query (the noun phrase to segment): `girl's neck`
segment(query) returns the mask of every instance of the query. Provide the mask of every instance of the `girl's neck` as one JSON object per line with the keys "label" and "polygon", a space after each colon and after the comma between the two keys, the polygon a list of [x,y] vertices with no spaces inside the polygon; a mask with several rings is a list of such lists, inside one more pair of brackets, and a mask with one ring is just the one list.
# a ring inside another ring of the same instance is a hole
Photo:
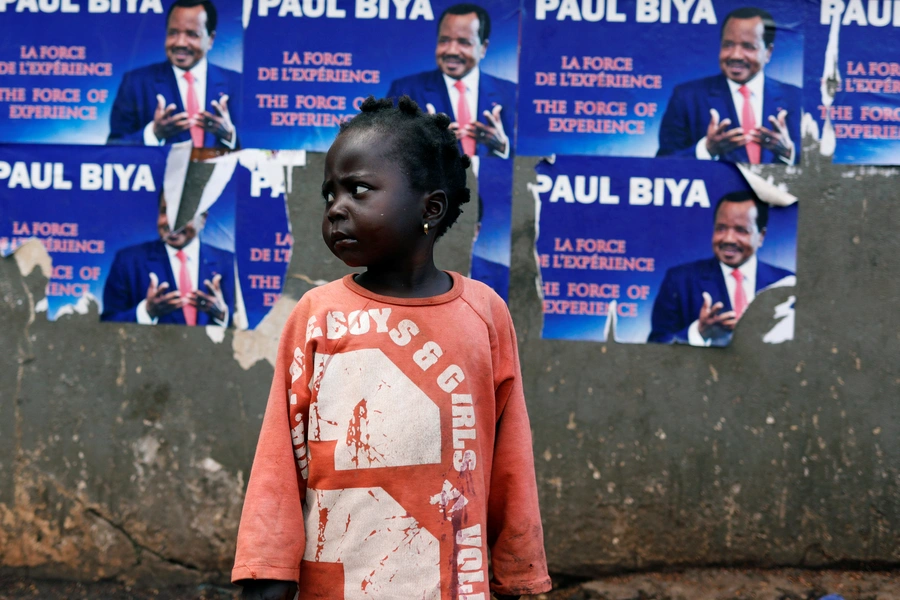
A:
{"label": "girl's neck", "polygon": [[385,296],[403,298],[426,298],[435,296],[448,292],[452,287],[452,279],[450,275],[438,269],[432,263],[413,270],[396,270],[370,267],[365,272],[355,276],[354,281],[362,287],[373,293]]}

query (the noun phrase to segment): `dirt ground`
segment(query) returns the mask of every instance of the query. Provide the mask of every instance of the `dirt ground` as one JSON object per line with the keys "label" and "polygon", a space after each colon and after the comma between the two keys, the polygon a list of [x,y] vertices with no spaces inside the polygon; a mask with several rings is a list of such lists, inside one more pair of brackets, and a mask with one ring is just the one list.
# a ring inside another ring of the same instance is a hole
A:
{"label": "dirt ground", "polygon": [[[646,573],[612,577],[581,583],[569,582],[547,594],[536,596],[530,600],[818,600],[830,595],[829,600],[900,600],[900,571],[834,571],[717,569],[697,569],[674,573]],[[84,599],[110,600],[231,600],[238,597],[238,589],[224,586],[206,585],[187,587],[133,588],[120,583],[102,582],[91,583],[38,580],[0,575],[0,600],[39,598],[43,600]]]}

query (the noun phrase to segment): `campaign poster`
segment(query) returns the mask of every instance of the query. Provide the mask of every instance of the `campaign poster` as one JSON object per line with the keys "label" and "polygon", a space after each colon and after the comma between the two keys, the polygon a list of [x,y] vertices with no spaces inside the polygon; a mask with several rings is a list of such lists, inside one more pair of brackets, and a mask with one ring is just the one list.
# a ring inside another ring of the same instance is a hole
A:
{"label": "campaign poster", "polygon": [[[526,0],[522,29],[517,153],[525,155],[563,154],[643,157],[664,156],[744,162],[795,164],[799,163],[803,67],[803,26],[806,2],[778,0],[597,0],[578,2],[567,0]],[[753,125],[745,136],[738,128],[746,122]],[[745,97],[750,99],[745,115]]]}
{"label": "campaign poster", "polygon": [[340,123],[356,114],[364,98],[409,95],[424,111],[448,113],[460,133],[462,149],[472,156],[479,182],[480,230],[473,246],[472,276],[489,284],[505,298],[507,294],[510,253],[512,162],[514,143],[519,21],[519,1],[507,0],[470,4],[460,11],[454,2],[441,0],[413,0],[406,2],[331,0],[316,3],[291,0],[253,0],[245,33],[245,106],[242,140],[250,146],[270,148],[294,148],[326,152],[339,131]]}
{"label": "campaign poster", "polygon": [[244,74],[246,103],[242,136],[245,146],[276,149],[289,148],[326,152],[337,134],[340,122],[356,114],[362,100],[369,96],[380,97],[408,94],[423,108],[446,113],[458,121],[445,78],[473,83],[468,92],[472,106],[469,119],[490,126],[489,139],[475,139],[478,156],[509,156],[513,145],[519,23],[519,0],[480,2],[485,19],[473,13],[451,16],[450,23],[456,27],[439,36],[439,20],[443,11],[456,3],[446,0],[412,0],[405,2],[370,0],[323,0],[319,2],[300,2],[296,0],[253,0],[245,35]]}
{"label": "campaign poster", "polygon": [[815,125],[814,132],[819,136],[821,153],[837,163],[884,165],[900,165],[900,62],[897,58],[900,47],[900,3],[852,0],[822,0],[808,3],[806,46],[805,96],[806,109]]}
{"label": "campaign poster", "polygon": [[239,146],[241,101],[242,31],[240,0],[211,0],[195,7],[173,6],[176,0],[1,0],[0,5],[0,142],[72,144],[163,145],[194,139],[194,146],[234,148]]}
{"label": "campaign poster", "polygon": [[478,209],[477,230],[472,249],[470,277],[490,286],[503,300],[508,300],[509,288],[509,274],[511,255],[511,216],[513,188],[513,161],[496,158],[485,158],[480,161],[478,178],[477,201]]}
{"label": "campaign poster", "polygon": [[[95,304],[100,321],[154,325],[168,324],[252,328],[271,306],[265,292],[281,292],[270,284],[283,281],[286,261],[263,269],[246,267],[246,276],[242,279],[243,258],[255,252],[268,256],[290,254],[291,245],[282,187],[279,212],[251,198],[241,198],[242,210],[254,209],[259,220],[251,229],[236,222],[239,191],[245,184],[262,192],[266,182],[255,174],[265,168],[257,161],[238,166],[241,152],[198,158],[188,143],[168,148],[131,149],[124,158],[117,149],[32,145],[0,146],[0,255],[9,255],[30,238],[38,238],[52,258],[52,271],[46,289],[46,300],[40,307],[51,321],[65,314],[87,314]],[[265,286],[253,286],[253,274],[264,277]]]}
{"label": "campaign poster", "polygon": [[[731,341],[735,316],[731,311],[745,310],[758,292],[771,287],[795,284],[797,204],[784,208],[758,204],[736,166],[725,163],[708,164],[674,159],[639,159],[557,156],[554,162],[543,161],[537,165],[537,182],[532,187],[538,206],[536,253],[541,277],[544,322],[542,336],[548,339],[605,341],[614,319],[615,341],[629,343],[680,343],[701,346],[725,346]],[[724,278],[736,269],[741,273],[741,293]]]}

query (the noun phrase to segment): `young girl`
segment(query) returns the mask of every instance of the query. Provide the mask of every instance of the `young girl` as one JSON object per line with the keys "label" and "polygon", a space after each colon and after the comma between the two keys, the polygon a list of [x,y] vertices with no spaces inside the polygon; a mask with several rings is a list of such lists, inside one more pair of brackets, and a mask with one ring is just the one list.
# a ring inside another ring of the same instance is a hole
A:
{"label": "young girl", "polygon": [[282,332],[275,372],[244,505],[232,579],[244,587],[244,598],[292,598],[299,582],[299,599],[484,600],[544,592],[550,589],[536,491],[530,430],[525,406],[514,329],[505,303],[488,287],[458,274],[438,270],[433,263],[434,242],[455,222],[470,194],[464,182],[469,159],[461,155],[447,115],[426,115],[405,95],[395,108],[390,100],[366,99],[358,116],[343,124],[326,158],[322,191],[324,199],[323,237],[330,250],[349,266],[367,270],[309,291],[296,305]]}

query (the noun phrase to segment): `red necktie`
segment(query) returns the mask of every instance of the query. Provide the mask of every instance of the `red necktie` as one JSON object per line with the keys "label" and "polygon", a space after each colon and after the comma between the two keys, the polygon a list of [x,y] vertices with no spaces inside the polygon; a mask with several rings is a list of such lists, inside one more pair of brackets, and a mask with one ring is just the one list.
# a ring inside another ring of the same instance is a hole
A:
{"label": "red necktie", "polygon": [[[741,123],[745,135],[749,135],[750,132],[756,129],[756,125],[753,107],[750,98],[751,91],[744,84],[738,90],[744,99],[742,108]],[[760,145],[756,142],[751,141],[746,144],[746,148],[750,163],[755,164],[759,164],[761,151]]]}
{"label": "red necktie", "polygon": [[[188,84],[187,93],[187,104],[186,109],[190,117],[194,118],[200,111],[199,103],[197,97],[194,85],[194,78],[190,71],[184,73],[184,77]],[[198,125],[190,126],[190,133],[194,147],[203,147],[204,130]]]}
{"label": "red necktie", "polygon": [[748,305],[747,297],[743,285],[743,275],[738,269],[734,269],[731,274],[734,278],[736,282],[736,286],[734,296],[734,304],[733,308],[739,320],[746,309]]}
{"label": "red necktie", "polygon": [[[186,298],[192,291],[192,284],[190,275],[188,270],[187,257],[183,250],[178,250],[176,256],[180,262],[179,281],[178,285],[180,294],[182,298]],[[183,311],[187,325],[194,326],[197,321],[197,307],[186,303],[183,307]]]}
{"label": "red necktie", "polygon": [[[457,122],[460,129],[464,128],[472,122],[466,95],[466,86],[461,80],[457,80],[454,86],[459,92],[459,99],[457,105]],[[469,136],[465,136],[461,140],[462,147],[465,154],[469,156],[474,156],[476,152],[476,144],[475,139]]]}

